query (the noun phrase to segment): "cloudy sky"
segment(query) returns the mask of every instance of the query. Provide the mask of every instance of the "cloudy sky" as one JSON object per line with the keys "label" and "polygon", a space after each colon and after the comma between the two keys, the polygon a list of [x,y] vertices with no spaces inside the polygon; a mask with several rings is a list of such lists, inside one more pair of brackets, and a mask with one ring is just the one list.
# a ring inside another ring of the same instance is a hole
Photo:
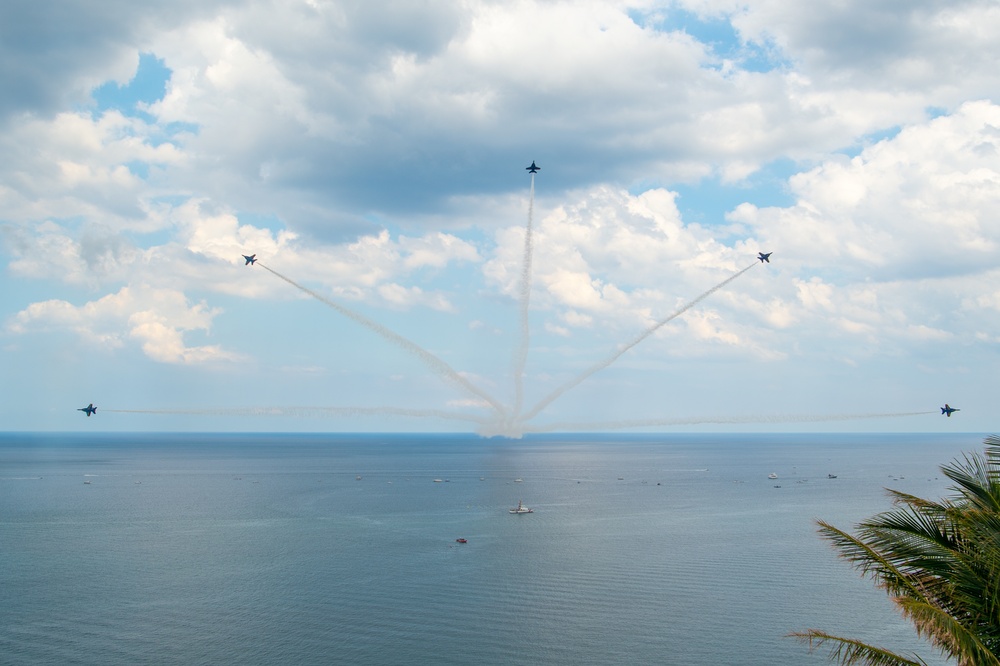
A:
{"label": "cloudy sky", "polygon": [[[172,0],[168,2],[11,0],[0,5],[0,344],[3,430],[443,430],[518,433],[588,429],[995,432],[1000,338],[1000,9],[993,0],[846,0],[820,4],[775,0],[574,1],[522,0]],[[948,420],[938,410],[945,401],[963,410]],[[100,411],[89,419],[75,409],[92,402]],[[757,251],[774,252],[769,265],[756,260]],[[525,169],[534,159],[542,169],[533,179]]]}

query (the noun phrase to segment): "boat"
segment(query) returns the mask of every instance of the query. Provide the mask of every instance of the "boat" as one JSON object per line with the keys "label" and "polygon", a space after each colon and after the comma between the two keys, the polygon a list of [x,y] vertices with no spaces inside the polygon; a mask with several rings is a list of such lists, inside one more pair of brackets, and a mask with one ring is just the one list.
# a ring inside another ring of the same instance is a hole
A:
{"label": "boat", "polygon": [[518,505],[516,508],[509,509],[509,513],[518,515],[523,514],[533,513],[533,509],[528,508],[523,506],[523,505],[520,499]]}
{"label": "boat", "polygon": [[837,477],[837,475],[832,474],[828,474],[827,477],[829,479],[836,479]]}
{"label": "boat", "polygon": [[441,483],[444,481],[441,479],[433,479],[433,482],[436,483]]}
{"label": "boat", "polygon": [[513,481],[516,483],[522,483],[523,481],[523,479],[521,478],[517,478]]}
{"label": "boat", "polygon": [[778,477],[776,473],[773,472],[768,475],[769,480],[770,479],[777,479]]}
{"label": "boat", "polygon": [[464,544],[467,543],[467,539],[465,538],[457,538],[455,541],[458,543]]}

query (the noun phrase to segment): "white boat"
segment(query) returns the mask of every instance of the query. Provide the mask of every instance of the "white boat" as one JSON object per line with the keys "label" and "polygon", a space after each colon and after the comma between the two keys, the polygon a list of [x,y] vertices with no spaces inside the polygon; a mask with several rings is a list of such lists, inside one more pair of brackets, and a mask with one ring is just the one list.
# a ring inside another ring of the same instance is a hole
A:
{"label": "white boat", "polygon": [[776,473],[773,472],[768,475],[769,480],[770,479],[777,479],[778,477]]}
{"label": "white boat", "polygon": [[523,514],[533,513],[533,509],[528,508],[523,506],[523,505],[520,499],[518,505],[516,508],[509,509],[509,513],[518,515]]}

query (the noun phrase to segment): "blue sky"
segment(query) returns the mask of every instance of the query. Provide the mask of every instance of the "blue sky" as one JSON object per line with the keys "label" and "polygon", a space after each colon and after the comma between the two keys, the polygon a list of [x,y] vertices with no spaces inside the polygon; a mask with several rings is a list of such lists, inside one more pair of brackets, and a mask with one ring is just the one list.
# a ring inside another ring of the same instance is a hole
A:
{"label": "blue sky", "polygon": [[[8,430],[192,430],[467,431],[511,435],[550,430],[991,431],[1000,343],[1000,140],[999,9],[991,2],[842,2],[826,8],[775,0],[697,0],[614,2],[346,2],[255,0],[246,2],[6,3],[0,22],[25,38],[2,39],[0,165],[0,343],[5,379],[0,410]],[[948,420],[938,412],[945,401],[963,410]],[[92,402],[100,411],[89,419],[75,409]],[[534,159],[543,168],[533,181],[524,168]],[[756,262],[757,251],[774,252],[770,265]]]}

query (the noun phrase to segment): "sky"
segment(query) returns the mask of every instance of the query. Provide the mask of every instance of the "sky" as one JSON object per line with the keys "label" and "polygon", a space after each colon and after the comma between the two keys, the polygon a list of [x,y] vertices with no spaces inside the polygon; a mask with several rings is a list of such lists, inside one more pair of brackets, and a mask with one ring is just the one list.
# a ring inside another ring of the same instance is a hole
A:
{"label": "sky", "polygon": [[[844,0],[822,4],[774,0],[575,1],[542,0],[293,0],[102,2],[14,0],[0,4],[0,345],[3,431],[452,431],[511,436],[550,431],[995,432],[1000,316],[1000,8],[993,0]],[[939,413],[945,402],[962,409],[949,419]],[[75,410],[92,403],[99,409],[93,418]]]}

